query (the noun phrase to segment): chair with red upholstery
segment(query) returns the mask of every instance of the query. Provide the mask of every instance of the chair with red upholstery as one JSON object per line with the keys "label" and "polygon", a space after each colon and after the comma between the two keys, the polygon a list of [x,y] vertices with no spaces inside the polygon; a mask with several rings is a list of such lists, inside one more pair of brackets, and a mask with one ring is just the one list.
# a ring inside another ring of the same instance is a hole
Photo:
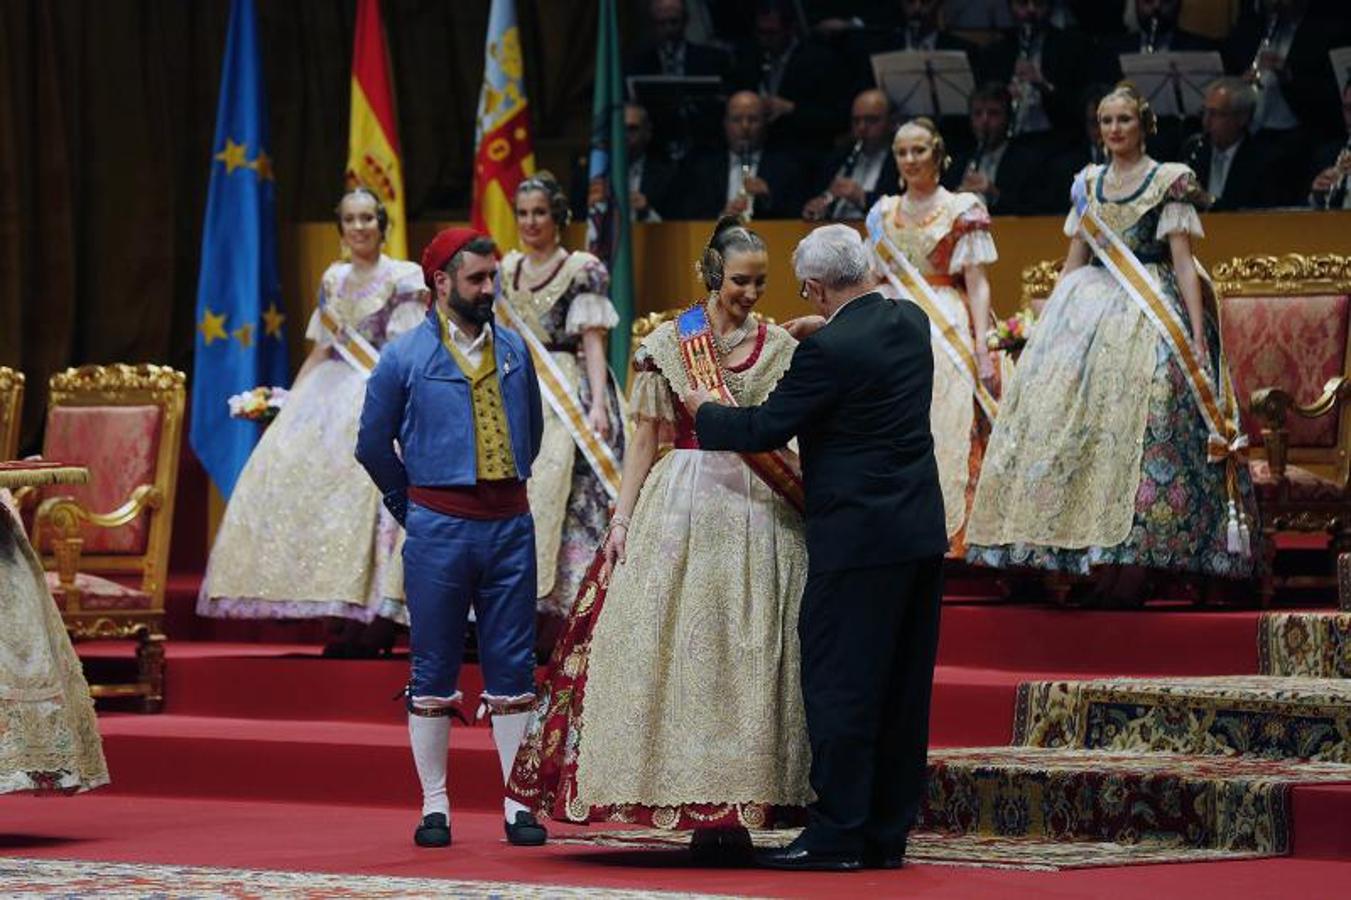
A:
{"label": "chair with red upholstery", "polygon": [[1351,256],[1287,254],[1236,258],[1214,267],[1215,285],[1219,301],[1222,335],[1252,452],[1250,464],[1262,519],[1263,550],[1267,558],[1261,596],[1266,605],[1279,587],[1331,587],[1337,583],[1331,555],[1326,575],[1276,576],[1272,570],[1276,552],[1275,536],[1280,532],[1325,533],[1338,555],[1351,550],[1351,402],[1351,327]]}
{"label": "chair with red upholstery", "polygon": [[138,679],[129,684],[90,684],[94,696],[136,696],[147,713],[159,711],[163,701],[164,659],[162,620],[185,398],[185,374],[170,368],[146,364],[79,367],[52,376],[43,451],[45,459],[87,467],[91,475],[86,485],[44,487],[33,523],[33,543],[42,555],[52,592],[73,639],[136,639]]}
{"label": "chair with red upholstery", "polygon": [[21,417],[25,378],[22,373],[0,365],[0,461],[14,459],[17,453],[20,436]]}

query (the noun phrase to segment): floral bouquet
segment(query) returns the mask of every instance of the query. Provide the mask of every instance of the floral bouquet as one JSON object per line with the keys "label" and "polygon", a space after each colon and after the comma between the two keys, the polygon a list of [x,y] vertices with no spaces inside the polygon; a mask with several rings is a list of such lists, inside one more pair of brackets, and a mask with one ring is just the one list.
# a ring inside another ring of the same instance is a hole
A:
{"label": "floral bouquet", "polygon": [[229,397],[228,402],[231,417],[266,423],[271,421],[285,404],[288,392],[285,388],[260,386]]}
{"label": "floral bouquet", "polygon": [[1021,351],[1030,336],[1035,319],[1033,312],[1029,309],[1022,309],[1010,318],[996,321],[994,325],[986,334],[986,346],[991,350],[1001,350],[1015,354]]}

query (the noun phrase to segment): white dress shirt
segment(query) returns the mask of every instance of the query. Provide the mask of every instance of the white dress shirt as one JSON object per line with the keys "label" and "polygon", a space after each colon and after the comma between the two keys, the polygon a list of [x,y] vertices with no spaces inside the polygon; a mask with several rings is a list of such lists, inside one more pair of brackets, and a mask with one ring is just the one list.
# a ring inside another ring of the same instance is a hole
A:
{"label": "white dress shirt", "polygon": [[451,342],[464,357],[472,369],[476,370],[481,363],[485,347],[491,342],[492,334],[492,326],[486,323],[482,326],[478,335],[472,338],[456,326],[454,322],[448,317],[444,317],[449,329]]}
{"label": "white dress shirt", "polygon": [[1241,139],[1223,151],[1212,145],[1207,190],[1210,195],[1218,199],[1223,195],[1231,167],[1237,150],[1242,143]]}
{"label": "white dress shirt", "polygon": [[758,167],[762,154],[761,150],[742,155],[729,150],[727,155],[728,163],[727,186],[725,199],[728,203],[744,193],[743,175],[742,168],[743,163],[747,166],[749,176],[758,177]]}

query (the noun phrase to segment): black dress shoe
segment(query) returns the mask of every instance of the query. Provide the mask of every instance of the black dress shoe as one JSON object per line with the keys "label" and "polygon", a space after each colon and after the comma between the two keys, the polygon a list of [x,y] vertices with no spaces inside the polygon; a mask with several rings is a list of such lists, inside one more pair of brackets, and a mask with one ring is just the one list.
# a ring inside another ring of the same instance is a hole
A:
{"label": "black dress shoe", "polygon": [[509,843],[516,846],[539,846],[545,844],[547,840],[547,832],[532,813],[521,811],[516,813],[514,822],[504,822],[504,828]]}
{"label": "black dress shoe", "polygon": [[692,833],[690,846],[692,860],[696,865],[711,867],[740,867],[750,864],[754,857],[754,848],[748,831],[744,828],[732,828],[730,829],[697,829]]}
{"label": "black dress shoe", "polygon": [[896,869],[903,867],[906,850],[906,845],[903,841],[899,846],[891,846],[885,847],[869,844],[865,849],[862,859],[865,868]]}
{"label": "black dress shoe", "polygon": [[863,869],[863,861],[859,855],[824,853],[811,851],[795,842],[787,847],[763,852],[757,855],[756,860],[758,864],[764,867],[785,870],[810,871],[857,871]]}
{"label": "black dress shoe", "polygon": [[422,847],[445,847],[451,845],[451,833],[448,818],[444,813],[431,813],[424,816],[414,835],[415,844]]}

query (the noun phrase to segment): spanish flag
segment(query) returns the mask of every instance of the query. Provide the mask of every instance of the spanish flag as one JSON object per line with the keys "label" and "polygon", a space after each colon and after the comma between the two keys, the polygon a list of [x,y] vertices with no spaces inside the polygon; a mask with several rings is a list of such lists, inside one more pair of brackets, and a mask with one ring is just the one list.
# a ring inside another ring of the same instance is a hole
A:
{"label": "spanish flag", "polygon": [[472,223],[475,228],[489,234],[503,251],[514,248],[517,242],[514,208],[514,198],[516,187],[536,169],[523,76],[523,59],[513,0],[493,0],[486,43],[484,74],[477,117]]}
{"label": "spanish flag", "polygon": [[378,0],[358,0],[352,65],[349,152],[346,176],[349,188],[360,185],[371,189],[381,198],[389,215],[385,252],[393,258],[407,259],[407,249],[403,185],[398,137],[386,48]]}

